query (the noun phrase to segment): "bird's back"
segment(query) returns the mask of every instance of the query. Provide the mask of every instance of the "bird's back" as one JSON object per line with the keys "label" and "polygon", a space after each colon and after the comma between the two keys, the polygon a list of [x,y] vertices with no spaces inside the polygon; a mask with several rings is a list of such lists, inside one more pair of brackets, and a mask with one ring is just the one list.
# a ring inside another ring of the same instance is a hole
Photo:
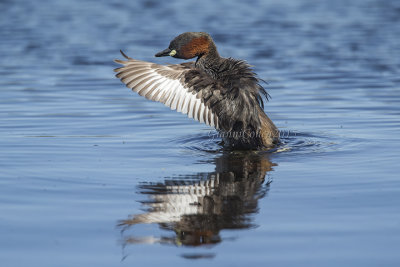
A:
{"label": "bird's back", "polygon": [[[210,62],[206,65],[202,65],[198,67],[191,66],[191,70],[185,76],[187,84],[192,84],[196,91],[203,91],[208,85],[212,90],[206,94],[204,100],[218,117],[220,131],[225,140],[232,146],[238,148],[259,148],[267,146],[272,146],[277,142],[279,133],[276,127],[263,111],[263,96],[267,101],[268,95],[264,88],[260,85],[260,81],[250,67],[245,61],[228,58],[219,58],[218,61]],[[202,78],[200,82],[198,77],[208,77]]]}

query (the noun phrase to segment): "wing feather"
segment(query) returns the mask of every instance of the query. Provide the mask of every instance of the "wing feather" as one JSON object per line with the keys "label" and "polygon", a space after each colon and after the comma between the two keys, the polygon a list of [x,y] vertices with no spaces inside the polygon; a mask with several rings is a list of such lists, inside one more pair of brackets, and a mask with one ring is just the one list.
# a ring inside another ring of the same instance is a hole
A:
{"label": "wing feather", "polygon": [[[218,128],[217,115],[213,113],[212,109],[203,102],[201,91],[196,92],[185,83],[184,75],[190,70],[188,65],[172,65],[166,66],[148,62],[133,59],[123,54],[127,60],[115,60],[115,62],[124,65],[115,69],[116,75],[126,86],[141,95],[150,100],[160,102],[164,104],[172,109],[185,114],[189,117],[211,126]],[[193,79],[198,79],[198,76]]]}
{"label": "wing feather", "polygon": [[[204,105],[201,105],[201,102],[198,106],[197,104],[198,110],[198,120],[202,123],[206,122],[204,120],[204,112],[205,108]],[[198,98],[196,101],[197,102],[199,102]]]}

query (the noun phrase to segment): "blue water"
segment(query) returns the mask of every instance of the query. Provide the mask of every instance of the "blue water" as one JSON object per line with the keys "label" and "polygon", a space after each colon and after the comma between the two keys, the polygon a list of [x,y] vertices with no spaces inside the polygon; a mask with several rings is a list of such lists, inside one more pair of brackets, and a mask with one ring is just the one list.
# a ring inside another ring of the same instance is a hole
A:
{"label": "blue water", "polygon": [[[400,1],[306,1],[144,1],[8,0],[0,2],[0,256],[2,266],[187,266],[268,266],[400,266],[400,229],[400,135]],[[252,152],[244,153],[224,151],[214,130],[131,92],[114,77],[114,58],[120,58],[119,48],[134,58],[161,63],[177,63],[182,61],[170,58],[153,58],[155,53],[167,47],[172,38],[185,31],[207,31],[212,35],[222,56],[246,59],[267,83],[266,87],[272,98],[264,109],[282,132],[282,144],[275,152]]]}

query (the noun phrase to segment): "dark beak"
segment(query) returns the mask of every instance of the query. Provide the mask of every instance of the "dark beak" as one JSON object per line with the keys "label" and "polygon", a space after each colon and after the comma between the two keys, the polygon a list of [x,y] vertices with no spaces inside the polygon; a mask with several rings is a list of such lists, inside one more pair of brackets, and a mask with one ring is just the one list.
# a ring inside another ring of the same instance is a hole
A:
{"label": "dark beak", "polygon": [[155,53],[155,57],[158,57],[169,56],[169,55],[171,51],[172,50],[168,48],[164,50],[156,54]]}

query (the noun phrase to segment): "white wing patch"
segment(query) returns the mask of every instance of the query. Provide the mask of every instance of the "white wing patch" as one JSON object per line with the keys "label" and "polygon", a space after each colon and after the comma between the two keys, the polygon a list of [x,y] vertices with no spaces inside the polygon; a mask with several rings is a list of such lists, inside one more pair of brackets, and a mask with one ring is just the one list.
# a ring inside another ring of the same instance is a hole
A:
{"label": "white wing patch", "polygon": [[203,102],[200,94],[194,91],[190,92],[188,88],[181,81],[186,70],[178,70],[171,67],[143,61],[135,60],[127,57],[129,60],[115,60],[115,62],[123,65],[123,67],[115,69],[116,75],[126,86],[149,100],[161,102],[172,109],[187,115],[189,117],[218,129],[218,117]]}

